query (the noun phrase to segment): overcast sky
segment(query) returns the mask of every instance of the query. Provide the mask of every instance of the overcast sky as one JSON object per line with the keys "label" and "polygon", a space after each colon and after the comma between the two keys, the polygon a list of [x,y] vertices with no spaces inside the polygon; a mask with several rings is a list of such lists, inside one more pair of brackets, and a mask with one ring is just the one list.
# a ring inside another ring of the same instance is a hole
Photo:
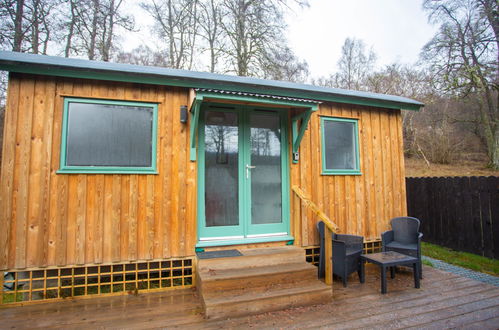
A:
{"label": "overcast sky", "polygon": [[421,8],[422,0],[309,0],[310,7],[295,11],[288,21],[290,45],[297,55],[307,61],[312,75],[317,76],[327,75],[335,71],[344,40],[348,37],[362,39],[368,47],[372,47],[378,57],[378,65],[390,64],[394,62],[405,63],[414,63],[417,59],[423,45],[429,41],[436,31],[436,27],[428,24],[426,15]]}
{"label": "overcast sky", "polygon": [[[422,46],[429,41],[436,31],[436,27],[428,24],[426,15],[421,8],[422,0],[309,0],[310,7],[306,8],[295,8],[287,15],[289,45],[295,52],[297,56],[308,62],[311,75],[315,77],[326,76],[336,71],[336,65],[340,56],[341,48],[347,37],[360,39],[378,55],[378,65],[382,66],[396,62],[403,63],[414,63],[417,59]],[[123,44],[124,48],[128,51],[142,43],[150,43],[150,37],[151,33],[147,27],[150,21],[137,4],[141,1],[136,0],[127,4],[136,17],[136,23],[141,32],[135,33],[130,33]]]}

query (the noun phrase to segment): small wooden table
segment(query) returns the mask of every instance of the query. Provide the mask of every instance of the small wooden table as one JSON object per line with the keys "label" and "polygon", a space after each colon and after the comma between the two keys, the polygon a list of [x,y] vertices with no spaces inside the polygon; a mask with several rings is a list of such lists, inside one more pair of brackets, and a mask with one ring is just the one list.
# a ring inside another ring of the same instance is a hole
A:
{"label": "small wooden table", "polygon": [[420,282],[418,265],[419,261],[417,258],[409,256],[397,252],[391,251],[384,252],[369,254],[365,254],[361,255],[361,281],[363,284],[365,277],[365,262],[369,262],[380,266],[381,272],[381,293],[384,294],[387,292],[387,288],[386,271],[389,266],[392,280],[395,276],[395,267],[398,266],[408,265],[412,265],[415,285],[415,288],[420,288]]}

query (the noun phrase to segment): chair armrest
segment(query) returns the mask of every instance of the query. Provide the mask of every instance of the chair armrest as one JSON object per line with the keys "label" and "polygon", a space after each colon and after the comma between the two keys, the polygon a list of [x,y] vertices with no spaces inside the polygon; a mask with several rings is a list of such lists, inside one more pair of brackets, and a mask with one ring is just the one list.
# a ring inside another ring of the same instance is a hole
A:
{"label": "chair armrest", "polygon": [[421,240],[422,242],[423,233],[419,232],[418,235],[418,247],[417,251],[418,257],[419,259],[421,256]]}
{"label": "chair armrest", "polygon": [[385,251],[385,247],[386,245],[394,240],[394,231],[392,230],[388,231],[386,231],[381,234],[382,242],[382,250]]}
{"label": "chair armrest", "polygon": [[[345,258],[346,254],[346,246],[345,242],[338,240],[334,240],[332,241],[333,247],[333,259],[339,260],[343,260]],[[336,259],[339,257],[341,259]]]}
{"label": "chair armrest", "polygon": [[336,235],[336,240],[341,241],[343,241],[348,248],[354,248],[359,250],[363,250],[363,236],[352,235],[346,234],[340,234]]}

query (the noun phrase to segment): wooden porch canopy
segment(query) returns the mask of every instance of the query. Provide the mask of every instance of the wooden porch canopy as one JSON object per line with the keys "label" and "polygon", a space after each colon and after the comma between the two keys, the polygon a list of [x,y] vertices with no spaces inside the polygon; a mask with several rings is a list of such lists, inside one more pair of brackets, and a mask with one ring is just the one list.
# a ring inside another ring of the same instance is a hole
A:
{"label": "wooden porch canopy", "polygon": [[265,94],[261,94],[202,88],[194,88],[190,90],[190,98],[191,102],[190,107],[190,161],[196,161],[196,153],[197,143],[196,134],[198,126],[200,109],[203,102],[221,102],[225,103],[272,107],[277,108],[285,108],[291,110],[302,110],[292,117],[292,142],[293,162],[297,163],[299,159],[299,155],[298,150],[312,113],[318,110],[318,106],[322,102],[314,100]]}

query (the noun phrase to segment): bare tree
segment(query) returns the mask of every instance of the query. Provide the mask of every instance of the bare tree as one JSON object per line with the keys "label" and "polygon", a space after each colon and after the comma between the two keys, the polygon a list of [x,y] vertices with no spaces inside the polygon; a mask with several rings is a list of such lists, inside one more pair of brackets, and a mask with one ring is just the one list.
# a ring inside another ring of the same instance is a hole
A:
{"label": "bare tree", "polygon": [[[377,56],[372,49],[367,51],[363,41],[355,38],[346,38],[342,47],[341,56],[337,63],[338,71],[328,76],[319,77],[311,80],[312,84],[321,86],[339,88],[358,90],[368,90],[374,88],[380,88],[380,86],[375,86],[379,79],[374,79],[374,72]],[[386,77],[384,73],[380,73],[380,76]]]}
{"label": "bare tree", "polygon": [[154,20],[154,30],[162,40],[166,43],[169,59],[169,66],[175,68],[192,69],[196,46],[196,39],[198,32],[198,0],[151,0],[141,4],[142,8],[146,10]]}
{"label": "bare tree", "polygon": [[61,4],[60,0],[0,0],[0,43],[3,49],[8,49],[19,52],[28,52],[36,54],[46,54],[48,49],[49,42],[53,39],[52,35],[55,29],[55,25],[53,21],[53,9]]}
{"label": "bare tree", "polygon": [[494,0],[425,0],[424,7],[429,13],[430,21],[441,25],[436,35],[423,49],[422,57],[428,64],[433,75],[433,80],[436,87],[443,92],[464,99],[474,99],[477,116],[473,118],[467,118],[464,120],[473,120],[480,125],[480,134],[484,141],[490,161],[490,166],[495,169],[499,169],[499,128],[498,91],[498,49],[499,41],[497,33],[498,29],[498,3]]}
{"label": "bare tree", "polygon": [[341,57],[338,62],[338,69],[339,69],[334,78],[336,87],[359,90],[366,90],[366,80],[368,76],[373,71],[377,56],[372,49],[367,52],[364,42],[361,40],[353,38],[347,38],[342,47]]}
{"label": "bare tree", "polygon": [[424,68],[413,65],[402,65],[397,63],[393,63],[385,66],[385,67],[367,74],[365,78],[365,89],[370,92],[396,95],[418,99],[426,102],[430,101],[435,94],[436,93],[432,87],[431,82],[431,78],[427,71]]}
{"label": "bare tree", "polygon": [[209,64],[209,72],[216,72],[218,64],[222,55],[224,40],[223,31],[221,27],[221,19],[222,13],[221,4],[221,0],[207,0],[199,2],[199,37],[206,42],[206,46],[201,46],[201,52],[208,52],[210,61]]}
{"label": "bare tree", "polygon": [[261,60],[261,66],[263,73],[263,78],[268,79],[304,83],[308,80],[309,76],[308,65],[306,61],[297,58],[289,47],[280,47],[276,49],[271,49],[266,52],[264,57]]}
{"label": "bare tree", "polygon": [[0,46],[4,49],[20,52],[22,48],[26,32],[25,33],[24,14],[24,0],[0,0]]}
{"label": "bare tree", "polygon": [[65,41],[65,48],[64,53],[66,57],[73,55],[85,55],[91,60],[100,59],[108,62],[111,59],[113,51],[117,48],[116,35],[116,29],[121,28],[126,31],[132,31],[134,27],[134,21],[132,16],[123,14],[121,9],[124,0],[69,0],[67,16],[63,24],[66,33],[63,38]]}
{"label": "bare tree", "polygon": [[262,1],[248,0],[223,0],[223,7],[224,12],[221,26],[227,39],[227,47],[223,50],[232,69],[231,70],[240,76],[257,75],[259,70],[259,60],[264,57],[267,49],[277,42],[282,41],[285,25],[283,19],[281,6],[284,2],[278,1],[266,0]]}
{"label": "bare tree", "polygon": [[12,48],[13,52],[14,51],[20,52],[21,50],[22,41],[24,37],[23,28],[23,20],[24,4],[24,0],[15,1],[16,8],[15,11],[15,16],[13,17],[14,33]]}
{"label": "bare tree", "polygon": [[147,46],[142,45],[129,52],[124,52],[122,51],[117,54],[115,60],[116,62],[148,66],[153,66],[168,67],[168,54],[164,51],[155,51]]}

